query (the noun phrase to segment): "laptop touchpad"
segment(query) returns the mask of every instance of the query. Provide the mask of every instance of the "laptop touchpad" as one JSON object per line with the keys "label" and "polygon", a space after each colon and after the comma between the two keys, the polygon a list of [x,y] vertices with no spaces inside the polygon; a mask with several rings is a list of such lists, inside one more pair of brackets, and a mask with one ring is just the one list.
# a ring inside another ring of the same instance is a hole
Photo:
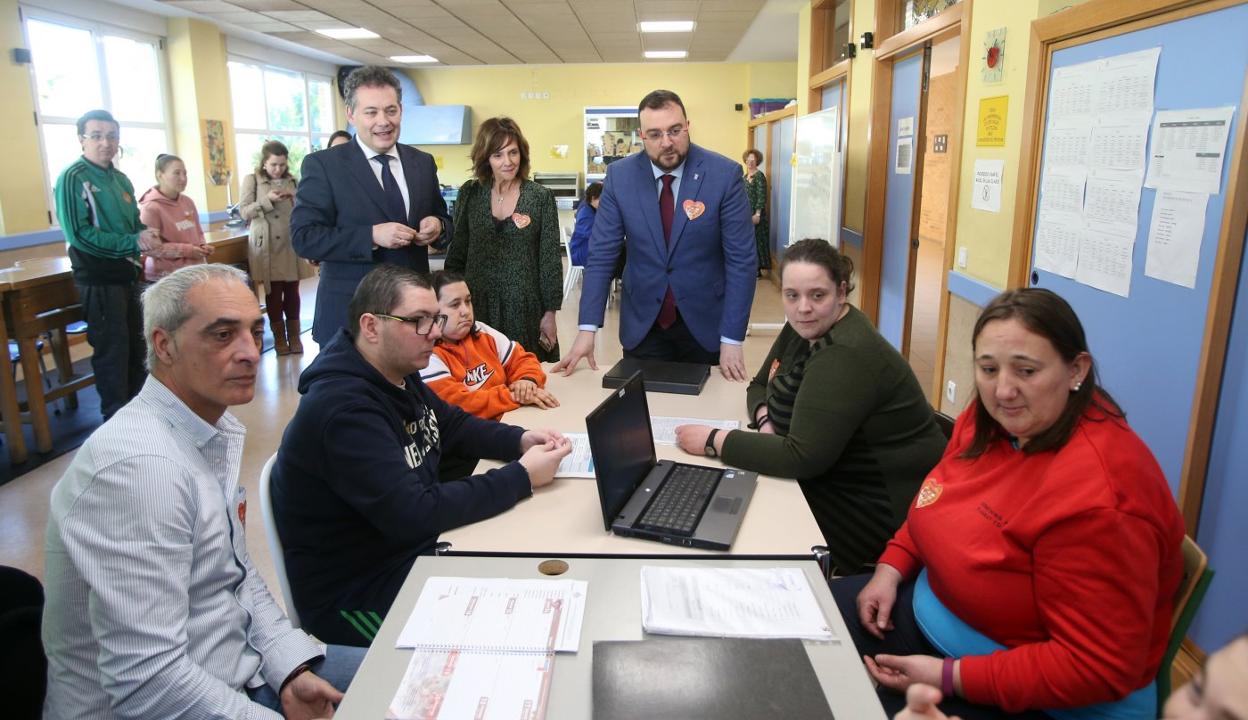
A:
{"label": "laptop touchpad", "polygon": [[712,504],[712,511],[718,513],[737,514],[743,505],[742,498],[732,498],[720,496],[715,498]]}

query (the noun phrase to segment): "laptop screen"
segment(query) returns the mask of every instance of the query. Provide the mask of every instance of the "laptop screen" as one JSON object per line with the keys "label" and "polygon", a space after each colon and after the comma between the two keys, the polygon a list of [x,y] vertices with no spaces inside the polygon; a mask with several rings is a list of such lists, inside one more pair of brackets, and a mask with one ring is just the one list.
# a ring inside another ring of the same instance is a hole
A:
{"label": "laptop screen", "polygon": [[614,520],[656,463],[650,420],[642,374],[638,371],[622,387],[612,392],[586,419],[586,426],[602,507],[605,529],[610,530]]}

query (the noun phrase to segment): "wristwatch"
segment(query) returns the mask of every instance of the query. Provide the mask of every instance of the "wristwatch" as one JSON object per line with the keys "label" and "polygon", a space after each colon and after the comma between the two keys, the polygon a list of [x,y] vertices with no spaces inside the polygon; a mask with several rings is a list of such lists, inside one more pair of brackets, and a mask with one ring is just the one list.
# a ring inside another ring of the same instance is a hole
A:
{"label": "wristwatch", "polygon": [[714,440],[719,432],[719,428],[712,428],[707,437],[704,452],[707,457],[716,458],[719,456],[714,444]]}

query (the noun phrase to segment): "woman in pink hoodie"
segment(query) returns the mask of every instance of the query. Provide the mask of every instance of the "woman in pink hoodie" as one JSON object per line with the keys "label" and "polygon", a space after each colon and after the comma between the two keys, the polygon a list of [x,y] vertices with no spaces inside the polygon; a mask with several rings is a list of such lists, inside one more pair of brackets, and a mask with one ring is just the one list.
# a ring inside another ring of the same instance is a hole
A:
{"label": "woman in pink hoodie", "polygon": [[184,194],[187,183],[187,172],[182,159],[170,154],[162,154],[157,157],[155,170],[157,185],[147,190],[139,200],[141,223],[158,232],[159,242],[140,244],[145,258],[145,280],[153,282],[187,265],[204,263],[215,248],[206,245],[197,209],[192,199]]}

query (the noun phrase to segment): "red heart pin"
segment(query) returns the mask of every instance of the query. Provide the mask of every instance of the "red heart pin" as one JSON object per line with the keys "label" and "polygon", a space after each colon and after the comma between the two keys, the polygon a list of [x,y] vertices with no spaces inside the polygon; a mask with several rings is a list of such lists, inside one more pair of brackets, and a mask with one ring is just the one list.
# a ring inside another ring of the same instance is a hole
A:
{"label": "red heart pin", "polygon": [[528,226],[531,222],[530,216],[519,212],[513,213],[512,218],[513,222],[518,229],[522,229]]}
{"label": "red heart pin", "polygon": [[703,214],[705,210],[705,203],[688,199],[682,203],[684,211],[690,221],[695,220]]}

